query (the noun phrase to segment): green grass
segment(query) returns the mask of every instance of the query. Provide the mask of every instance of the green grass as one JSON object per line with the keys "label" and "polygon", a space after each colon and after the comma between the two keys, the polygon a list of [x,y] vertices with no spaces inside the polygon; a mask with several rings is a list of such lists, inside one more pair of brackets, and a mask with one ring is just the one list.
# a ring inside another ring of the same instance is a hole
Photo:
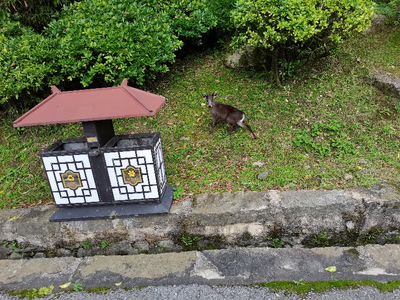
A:
{"label": "green grass", "polygon": [[[161,131],[164,154],[169,185],[175,186],[186,193],[195,194],[213,192],[279,189],[331,189],[398,181],[400,177],[400,100],[387,96],[368,83],[366,78],[372,69],[377,68],[390,72],[400,77],[400,29],[393,28],[368,36],[361,36],[346,43],[330,57],[305,70],[292,79],[282,88],[275,88],[266,81],[267,76],[254,70],[247,71],[227,69],[223,63],[225,52],[217,51],[191,55],[176,63],[169,74],[161,78],[148,90],[166,97],[166,103],[155,117],[114,120],[114,127],[117,134],[143,133]],[[17,130],[12,127],[12,117],[0,121],[0,208],[23,207],[51,203],[51,195],[38,154],[42,150],[60,138],[72,138],[84,136],[81,124],[71,124],[52,126],[42,126]],[[209,135],[212,118],[201,94],[218,91],[217,100],[232,105],[246,112],[248,121],[259,139],[253,140],[247,130],[240,128],[228,136],[228,126],[222,122],[218,123],[213,134]],[[268,172],[268,178],[257,180],[257,173]],[[265,163],[262,167],[252,165],[258,161]]]}
{"label": "green grass", "polygon": [[292,282],[286,281],[280,281],[268,283],[264,283],[258,284],[255,286],[265,287],[277,291],[285,291],[285,294],[297,293],[299,295],[303,296],[307,294],[311,291],[315,293],[323,293],[331,289],[340,289],[344,290],[349,289],[356,289],[365,286],[373,287],[376,288],[382,292],[392,292],[400,287],[400,281],[394,281],[383,284],[375,281],[369,280],[363,280],[359,281],[347,280],[311,282],[305,281],[301,280]]}
{"label": "green grass", "polygon": [[[298,281],[278,281],[267,283],[252,284],[251,287],[262,287],[277,291],[282,291],[287,295],[294,293],[296,293],[300,296],[306,296],[309,292],[318,293],[323,293],[332,289],[339,289],[343,290],[352,289],[356,289],[362,287],[372,287],[377,289],[383,293],[391,292],[400,288],[400,280],[386,283],[380,283],[376,281],[368,280],[359,280],[361,281],[349,280],[326,281],[308,282],[301,279]],[[53,292],[54,287],[50,286],[49,288],[44,287],[40,289],[13,291],[6,291],[7,294],[24,298],[32,299],[38,297],[43,297]],[[105,293],[114,290],[108,287],[101,287],[98,288],[84,290],[91,293]],[[79,283],[79,290],[74,289],[65,291],[66,293],[70,293],[80,291],[82,287]],[[143,289],[143,286],[137,286],[136,289]],[[132,290],[127,288],[122,288],[127,291]]]}

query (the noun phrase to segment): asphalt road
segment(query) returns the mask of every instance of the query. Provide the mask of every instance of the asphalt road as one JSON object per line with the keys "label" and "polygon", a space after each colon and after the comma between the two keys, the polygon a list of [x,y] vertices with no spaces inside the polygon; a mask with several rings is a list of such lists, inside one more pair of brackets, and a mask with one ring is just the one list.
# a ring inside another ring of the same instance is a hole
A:
{"label": "asphalt road", "polygon": [[[37,298],[35,299],[54,300],[134,300],[153,300],[157,299],[176,300],[223,300],[227,299],[232,300],[274,300],[278,299],[293,300],[354,300],[358,299],[367,300],[396,300],[400,299],[400,290],[396,290],[388,293],[382,293],[378,290],[373,288],[367,287],[352,290],[331,290],[321,294],[310,293],[306,296],[301,297],[296,294],[286,295],[282,292],[274,292],[264,288],[240,286],[217,286],[195,285],[182,285],[180,286],[170,286],[148,287],[140,289],[135,289],[128,291],[120,289],[103,293],[74,292],[70,294],[62,293],[53,294],[49,295],[44,298]],[[0,300],[17,300],[19,297],[0,294]]]}

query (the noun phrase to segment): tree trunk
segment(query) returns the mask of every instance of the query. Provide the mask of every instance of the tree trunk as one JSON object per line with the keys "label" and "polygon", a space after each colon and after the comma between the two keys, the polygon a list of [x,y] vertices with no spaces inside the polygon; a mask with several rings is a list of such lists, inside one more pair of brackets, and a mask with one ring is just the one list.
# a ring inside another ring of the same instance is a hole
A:
{"label": "tree trunk", "polygon": [[276,47],[275,47],[272,54],[272,73],[274,77],[274,80],[278,87],[281,87],[281,85],[279,73],[278,67],[279,49]]}

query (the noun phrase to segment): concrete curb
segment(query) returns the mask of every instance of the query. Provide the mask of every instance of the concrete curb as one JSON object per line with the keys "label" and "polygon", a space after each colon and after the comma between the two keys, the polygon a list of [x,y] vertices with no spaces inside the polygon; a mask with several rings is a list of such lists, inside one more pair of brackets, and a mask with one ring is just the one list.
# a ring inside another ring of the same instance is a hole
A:
{"label": "concrete curb", "polygon": [[224,248],[230,245],[249,245],[258,246],[266,241],[266,237],[279,238],[287,245],[322,246],[314,243],[315,237],[324,232],[326,243],[322,245],[352,245],[352,241],[361,238],[363,234],[385,243],[390,242],[400,235],[400,192],[394,185],[380,184],[367,189],[363,188],[344,190],[321,191],[317,190],[291,191],[240,192],[216,194],[203,194],[172,207],[169,215],[115,219],[62,222],[48,222],[49,218],[57,209],[53,206],[45,206],[22,209],[0,210],[0,236],[3,241],[13,241],[34,247],[48,248],[73,247],[88,240],[93,245],[99,245],[103,239],[114,242],[125,241],[139,244],[148,243],[141,251],[149,251],[149,244],[159,243],[170,244],[173,252],[177,252],[177,243],[182,236],[195,236],[202,237],[202,243]]}
{"label": "concrete curb", "polygon": [[[330,280],[331,274],[323,270],[329,266],[337,266],[336,279],[368,279],[386,282],[399,279],[400,273],[400,207],[400,193],[395,185],[382,184],[367,188],[326,191],[287,191],[244,192],[216,194],[203,194],[172,207],[169,215],[120,219],[96,220],[53,223],[48,221],[56,208],[52,206],[35,207],[28,209],[0,210],[0,235],[3,242],[0,246],[0,273],[0,289],[29,289],[52,285],[57,286],[71,281],[82,283],[85,288],[107,286],[112,288],[118,282],[123,282],[125,287],[172,284],[246,284],[284,280]],[[104,240],[127,244],[128,248],[136,247],[136,251],[124,254],[171,252],[158,254],[115,256],[100,256],[102,250],[97,246],[99,252],[86,252],[81,248],[80,255],[64,257],[69,247],[80,247],[86,241],[96,246]],[[358,247],[302,248],[306,246],[349,245],[359,245],[363,242],[386,244]],[[185,243],[194,243],[194,249],[205,249],[216,246],[228,249],[181,252]],[[285,243],[285,249],[271,249],[271,238],[277,238]],[[35,259],[4,259],[30,252],[36,252]],[[15,252],[10,246],[12,242],[19,247]],[[47,251],[65,247],[64,252]],[[202,238],[195,242],[195,237]]]}
{"label": "concrete curb", "polygon": [[334,274],[335,280],[360,280],[367,279],[382,282],[398,280],[400,275],[400,245],[369,245],[364,247],[350,248],[341,248],[337,247],[308,249],[235,248],[223,250],[214,250],[199,252],[168,253],[152,255],[114,256],[98,256],[83,258],[49,258],[25,260],[0,260],[0,269],[3,274],[0,279],[0,290],[16,290],[37,288],[54,285],[57,290],[61,290],[59,286],[68,282],[80,282],[85,289],[100,287],[116,288],[116,283],[123,282],[119,287],[131,288],[137,286],[204,284],[227,284],[231,285],[270,282],[282,280],[330,281],[332,274],[324,270],[330,266],[336,266],[337,270]]}

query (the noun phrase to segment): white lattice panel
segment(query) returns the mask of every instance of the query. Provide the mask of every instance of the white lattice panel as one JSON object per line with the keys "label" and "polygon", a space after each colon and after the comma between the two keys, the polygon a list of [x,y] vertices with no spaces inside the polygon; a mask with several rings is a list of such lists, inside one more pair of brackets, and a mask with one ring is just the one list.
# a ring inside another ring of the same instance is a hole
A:
{"label": "white lattice panel", "polygon": [[79,204],[99,202],[99,199],[95,183],[88,156],[87,154],[80,154],[78,155],[52,156],[46,157],[42,157],[43,165],[48,178],[49,183],[55,203],[59,205]]}
{"label": "white lattice panel", "polygon": [[[160,196],[156,178],[155,167],[155,162],[153,158],[151,150],[132,150],[128,151],[114,152],[105,153],[104,155],[108,173],[115,201],[142,200],[158,199]],[[134,179],[130,181],[123,175],[131,172],[137,176],[130,177]]]}

